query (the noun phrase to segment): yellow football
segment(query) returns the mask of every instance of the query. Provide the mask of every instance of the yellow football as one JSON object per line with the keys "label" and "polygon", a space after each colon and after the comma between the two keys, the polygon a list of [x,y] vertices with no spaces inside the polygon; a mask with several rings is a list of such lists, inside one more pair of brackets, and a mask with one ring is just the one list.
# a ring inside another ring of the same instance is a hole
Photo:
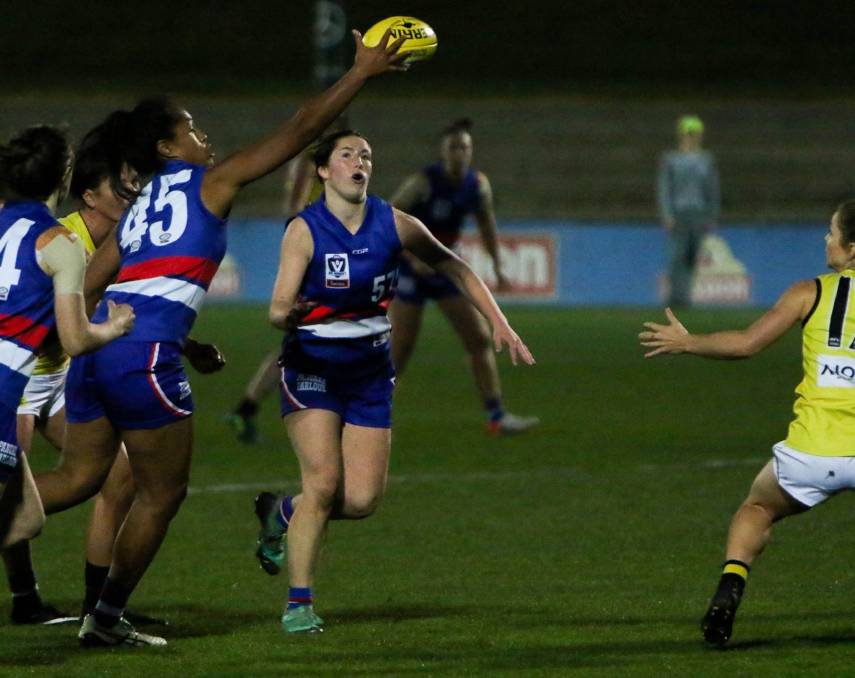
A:
{"label": "yellow football", "polygon": [[425,22],[417,18],[406,16],[394,16],[385,19],[371,26],[364,34],[363,41],[366,46],[370,47],[377,46],[388,28],[391,32],[390,43],[401,37],[405,38],[399,51],[407,54],[406,63],[421,61],[431,58],[437,49],[438,42],[434,30]]}

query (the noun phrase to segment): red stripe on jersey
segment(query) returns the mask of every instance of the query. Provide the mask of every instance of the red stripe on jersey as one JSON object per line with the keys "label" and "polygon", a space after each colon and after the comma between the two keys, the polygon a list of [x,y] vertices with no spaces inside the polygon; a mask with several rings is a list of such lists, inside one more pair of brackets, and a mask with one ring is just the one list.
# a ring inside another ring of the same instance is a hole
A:
{"label": "red stripe on jersey", "polygon": [[328,306],[320,306],[320,305],[314,308],[301,319],[301,323],[310,323],[330,317],[335,313],[335,308]]}
{"label": "red stripe on jersey", "polygon": [[328,306],[317,306],[299,321],[301,325],[310,324],[323,320],[332,318],[349,319],[372,317],[385,314],[391,302],[391,298],[379,302],[375,305],[364,308],[346,312],[338,312],[335,308]]}
{"label": "red stripe on jersey", "polygon": [[218,269],[218,263],[205,258],[186,256],[173,256],[155,259],[128,266],[121,270],[116,281],[119,283],[153,278],[161,276],[178,276],[190,279],[202,285],[207,288]]}
{"label": "red stripe on jersey", "polygon": [[33,349],[37,349],[42,343],[50,331],[49,327],[36,323],[28,317],[5,314],[0,314],[0,337],[13,339],[17,342],[21,343]]}

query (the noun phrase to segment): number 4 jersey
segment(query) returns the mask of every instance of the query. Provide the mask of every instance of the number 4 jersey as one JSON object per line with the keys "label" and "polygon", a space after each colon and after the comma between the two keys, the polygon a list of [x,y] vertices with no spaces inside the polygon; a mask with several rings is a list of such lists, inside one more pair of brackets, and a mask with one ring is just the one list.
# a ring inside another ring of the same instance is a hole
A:
{"label": "number 4 jersey", "polygon": [[36,256],[36,242],[44,232],[58,224],[44,203],[29,201],[6,202],[0,213],[0,404],[15,412],[36,360],[36,352],[51,329],[55,326],[53,281],[39,266]]}
{"label": "number 4 jersey", "polygon": [[169,161],[159,173],[154,176],[122,218],[117,233],[122,265],[115,283],[108,287],[93,320],[100,323],[107,318],[106,300],[130,304],[134,309],[137,318],[133,331],[119,340],[126,341],[154,341],[183,343],[191,328],[211,282],[226,251],[226,222],[209,212],[202,202],[200,191],[206,168],[181,161]]}
{"label": "number 4 jersey", "polygon": [[356,233],[352,233],[327,209],[323,197],[298,214],[309,226],[314,246],[313,256],[306,271],[300,290],[300,300],[318,305],[301,320],[297,333],[298,349],[289,355],[289,346],[285,351],[285,360],[289,367],[303,369],[314,374],[341,374],[345,369],[350,376],[370,373],[388,365],[390,324],[386,313],[393,296],[401,247],[391,206],[375,196],[368,196],[363,223]]}
{"label": "number 4 jersey", "polygon": [[796,391],[797,396],[794,406],[795,418],[790,425],[786,444],[800,452],[824,456],[855,456],[855,281],[852,276],[854,271],[821,275],[816,279],[817,297],[812,311],[803,323],[803,362],[804,376]]}

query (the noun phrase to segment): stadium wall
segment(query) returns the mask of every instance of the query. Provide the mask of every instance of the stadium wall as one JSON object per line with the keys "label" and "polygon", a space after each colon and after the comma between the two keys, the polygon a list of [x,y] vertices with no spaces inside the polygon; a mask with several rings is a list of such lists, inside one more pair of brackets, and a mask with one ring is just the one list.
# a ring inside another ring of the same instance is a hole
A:
{"label": "stadium wall", "polygon": [[[652,223],[600,223],[548,220],[520,220],[501,223],[501,253],[506,272],[514,284],[515,292],[502,297],[506,302],[569,306],[635,306],[660,305],[667,294],[668,241],[664,232]],[[785,289],[796,280],[813,277],[826,271],[823,240],[826,227],[818,224],[787,224],[743,225],[735,224],[720,227],[704,240],[692,296],[697,304],[716,306],[770,306]],[[268,302],[278,262],[282,222],[274,220],[233,219],[227,257],[212,285],[211,298],[223,301]],[[493,282],[492,266],[471,228],[461,241],[460,252],[489,284]]]}

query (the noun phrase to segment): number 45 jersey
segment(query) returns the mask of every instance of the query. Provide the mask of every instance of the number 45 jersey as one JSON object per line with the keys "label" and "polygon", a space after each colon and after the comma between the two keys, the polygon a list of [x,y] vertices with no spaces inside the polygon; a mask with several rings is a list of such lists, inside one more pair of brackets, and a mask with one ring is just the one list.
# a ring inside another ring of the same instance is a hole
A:
{"label": "number 45 jersey", "polygon": [[93,320],[100,323],[107,318],[107,300],[129,304],[134,308],[136,319],[133,331],[119,340],[126,341],[151,341],[183,343],[193,324],[212,280],[226,251],[226,222],[209,212],[202,202],[200,191],[206,168],[181,161],[168,161],[160,172],[153,177],[123,216],[116,233],[121,257],[121,267],[115,282],[107,288]]}
{"label": "number 45 jersey", "polygon": [[345,369],[350,376],[374,372],[388,365],[390,324],[386,312],[394,294],[401,243],[398,236],[391,205],[374,196],[368,196],[363,223],[356,233],[352,233],[327,209],[323,197],[298,214],[308,225],[314,244],[313,256],[308,266],[299,292],[301,301],[317,304],[301,321],[297,333],[298,352],[296,360],[289,360],[287,346],[285,358],[287,366],[305,370],[315,374],[339,374]]}

